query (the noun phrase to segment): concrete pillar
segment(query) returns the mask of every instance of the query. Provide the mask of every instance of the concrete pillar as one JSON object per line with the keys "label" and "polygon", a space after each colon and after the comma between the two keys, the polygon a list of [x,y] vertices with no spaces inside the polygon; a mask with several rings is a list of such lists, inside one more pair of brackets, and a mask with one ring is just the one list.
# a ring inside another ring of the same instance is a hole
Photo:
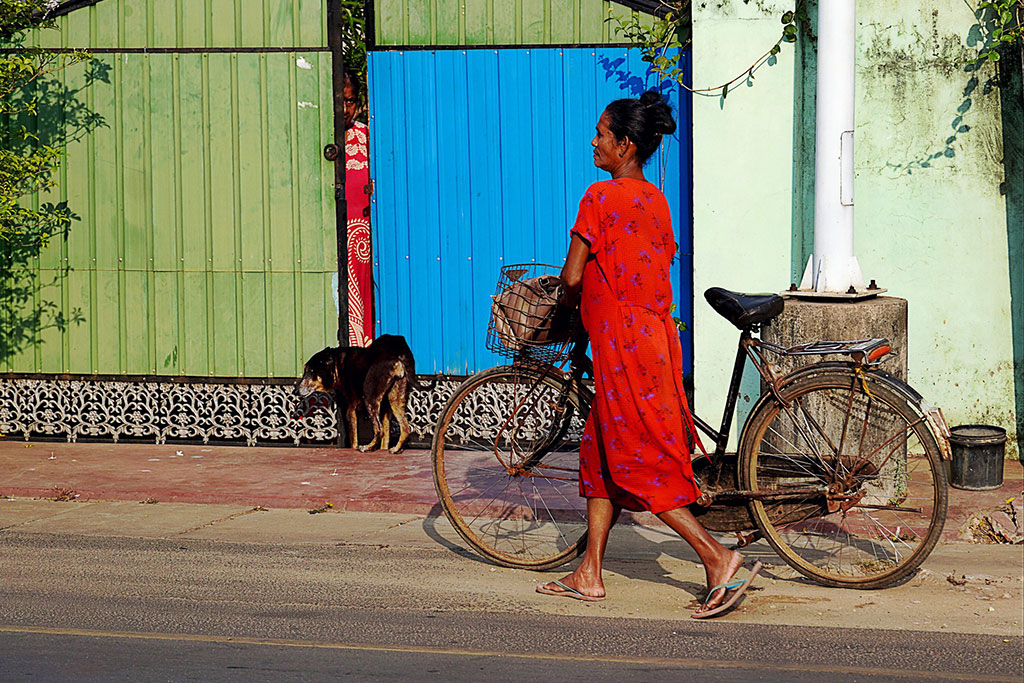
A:
{"label": "concrete pillar", "polygon": [[[908,351],[907,322],[908,305],[905,299],[882,296],[859,301],[835,303],[790,298],[786,300],[784,312],[763,328],[762,339],[787,347],[803,342],[818,340],[850,340],[883,337],[889,339],[897,356],[886,361],[881,367],[906,382]],[[798,367],[823,359],[817,355],[782,359],[779,364],[784,374]],[[825,358],[840,359],[839,355]],[[774,364],[776,357],[769,355]]]}
{"label": "concrete pillar", "polygon": [[[907,380],[907,300],[891,297],[878,297],[854,302],[832,303],[799,299],[787,299],[784,312],[763,329],[761,338],[786,347],[803,342],[818,340],[852,340],[881,337],[887,338],[898,355],[887,360],[881,367],[903,380]],[[901,495],[893,469],[906,466],[907,449],[905,443],[886,468],[893,477],[883,486],[867,486],[867,502],[883,504],[894,495]],[[811,400],[805,406],[815,417],[834,443],[840,443],[845,424],[838,420],[828,420],[840,415],[823,404]],[[776,439],[778,452],[784,452],[789,444],[803,444],[801,436],[791,429],[793,423],[784,420],[776,426],[771,438]],[[865,437],[869,446],[880,446],[892,436],[890,425],[882,421],[868,429]],[[802,366],[824,359],[841,359],[840,356],[801,356],[783,359],[779,365],[783,374]]]}

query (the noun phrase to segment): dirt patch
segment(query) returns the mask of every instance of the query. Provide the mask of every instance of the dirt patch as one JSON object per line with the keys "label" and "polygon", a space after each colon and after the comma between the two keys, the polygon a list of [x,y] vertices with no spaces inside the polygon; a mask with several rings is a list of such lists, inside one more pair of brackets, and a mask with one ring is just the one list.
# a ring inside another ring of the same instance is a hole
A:
{"label": "dirt patch", "polygon": [[975,543],[1024,545],[1024,505],[1019,498],[1011,498],[993,510],[983,511],[973,514],[960,529],[958,535],[960,539]]}
{"label": "dirt patch", "polygon": [[53,487],[53,496],[48,499],[58,502],[74,501],[80,498],[80,494],[73,489],[68,487]]}

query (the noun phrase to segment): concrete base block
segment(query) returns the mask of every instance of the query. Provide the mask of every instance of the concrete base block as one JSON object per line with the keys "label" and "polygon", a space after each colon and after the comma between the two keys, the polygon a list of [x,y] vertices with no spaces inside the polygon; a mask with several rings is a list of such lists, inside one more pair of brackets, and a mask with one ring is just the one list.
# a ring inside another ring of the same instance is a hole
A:
{"label": "concrete base block", "polygon": [[[762,329],[762,339],[786,347],[803,342],[818,340],[853,340],[880,337],[887,338],[898,355],[887,360],[882,367],[889,372],[906,381],[908,354],[907,321],[908,303],[904,299],[892,297],[877,297],[872,299],[852,302],[822,302],[787,298],[783,312]],[[798,367],[824,359],[840,359],[840,356],[805,356],[781,359],[769,353],[769,360],[780,367],[784,375]]]}

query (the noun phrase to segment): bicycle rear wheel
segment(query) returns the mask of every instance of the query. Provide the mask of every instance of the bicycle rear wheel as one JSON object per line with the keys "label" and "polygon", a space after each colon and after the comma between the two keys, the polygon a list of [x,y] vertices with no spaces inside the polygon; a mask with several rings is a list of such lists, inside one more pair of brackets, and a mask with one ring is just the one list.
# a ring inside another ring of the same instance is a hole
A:
{"label": "bicycle rear wheel", "polygon": [[581,554],[586,544],[586,503],[578,494],[579,443],[589,405],[588,396],[581,397],[561,372],[547,373],[528,367],[509,366],[490,369],[468,379],[448,401],[436,426],[432,447],[435,486],[444,512],[462,538],[485,557],[500,565],[540,570],[558,567]]}
{"label": "bicycle rear wheel", "polygon": [[763,499],[750,502],[750,510],[762,534],[781,557],[801,574],[827,586],[873,589],[894,584],[913,572],[931,551],[941,535],[947,508],[946,478],[938,445],[926,419],[913,407],[894,379],[869,373],[858,374],[851,368],[836,367],[799,375],[779,390],[785,404],[771,398],[760,405],[749,419],[740,443],[740,485]]}

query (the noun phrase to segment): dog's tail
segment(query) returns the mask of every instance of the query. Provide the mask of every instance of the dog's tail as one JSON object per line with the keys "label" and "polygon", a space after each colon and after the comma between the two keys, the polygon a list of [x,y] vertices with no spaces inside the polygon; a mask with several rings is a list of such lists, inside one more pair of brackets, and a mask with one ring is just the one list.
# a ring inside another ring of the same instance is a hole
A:
{"label": "dog's tail", "polygon": [[420,381],[415,369],[415,361],[412,352],[404,338],[400,338],[400,343],[403,347],[399,354],[399,358],[403,366],[408,382],[410,388],[419,391],[432,391],[437,383],[436,376],[428,385]]}
{"label": "dog's tail", "polygon": [[436,376],[433,376],[429,382],[425,383],[419,380],[419,375],[411,374],[409,375],[410,383],[409,381],[410,387],[418,391],[429,392],[433,390],[436,386],[438,381]]}
{"label": "dog's tail", "polygon": [[427,392],[433,390],[437,383],[436,376],[428,383],[421,382],[415,370],[415,362],[411,352],[402,355],[401,359],[404,366],[410,387],[415,390]]}

